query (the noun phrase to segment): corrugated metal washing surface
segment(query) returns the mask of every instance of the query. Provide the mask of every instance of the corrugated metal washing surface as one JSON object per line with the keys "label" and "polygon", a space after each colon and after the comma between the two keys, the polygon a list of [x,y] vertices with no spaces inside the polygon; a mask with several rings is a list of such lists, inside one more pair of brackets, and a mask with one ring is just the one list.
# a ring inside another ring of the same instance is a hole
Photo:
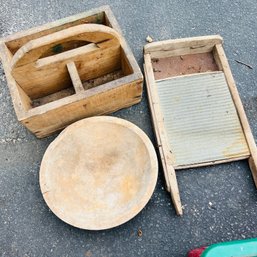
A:
{"label": "corrugated metal washing surface", "polygon": [[168,137],[171,150],[175,158],[174,166],[190,165],[212,161],[230,159],[228,158],[246,157],[250,155],[247,143],[231,96],[223,72],[215,72],[211,73],[205,73],[197,74],[157,81],[156,84],[160,102],[161,109],[164,117],[164,122]]}

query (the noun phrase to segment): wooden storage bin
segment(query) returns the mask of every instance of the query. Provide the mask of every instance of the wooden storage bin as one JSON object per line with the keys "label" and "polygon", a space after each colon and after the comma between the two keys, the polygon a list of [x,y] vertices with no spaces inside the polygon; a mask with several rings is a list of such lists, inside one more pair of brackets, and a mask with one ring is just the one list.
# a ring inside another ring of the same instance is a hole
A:
{"label": "wooden storage bin", "polygon": [[15,110],[19,121],[38,137],[41,138],[53,133],[80,119],[91,116],[110,113],[137,103],[141,100],[143,77],[139,67],[132,53],[121,34],[119,26],[109,7],[105,6],[93,10],[63,19],[0,39],[0,54]]}

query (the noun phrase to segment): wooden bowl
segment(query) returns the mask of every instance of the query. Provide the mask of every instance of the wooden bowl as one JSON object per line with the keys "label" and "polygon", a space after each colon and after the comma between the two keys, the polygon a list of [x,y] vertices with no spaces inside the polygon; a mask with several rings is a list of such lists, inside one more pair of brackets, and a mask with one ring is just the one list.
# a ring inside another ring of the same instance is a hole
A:
{"label": "wooden bowl", "polygon": [[128,221],[140,212],[148,202],[152,195],[157,181],[158,165],[156,154],[152,143],[143,131],[133,124],[122,119],[105,116],[84,119],[73,124],[66,128],[50,145],[46,151],[41,164],[40,173],[40,183],[41,191],[46,202],[49,207],[60,219],[69,224],[79,228],[93,230],[99,230],[111,228],[122,224]]}

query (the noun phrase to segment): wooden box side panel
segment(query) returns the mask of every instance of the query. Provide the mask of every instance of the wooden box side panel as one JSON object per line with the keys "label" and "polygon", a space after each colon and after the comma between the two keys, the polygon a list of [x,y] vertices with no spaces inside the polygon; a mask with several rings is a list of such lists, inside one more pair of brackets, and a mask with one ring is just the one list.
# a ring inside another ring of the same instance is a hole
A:
{"label": "wooden box side panel", "polygon": [[[45,36],[58,31],[71,27],[81,24],[86,24],[90,23],[103,24],[105,23],[105,11],[110,8],[107,6],[104,6],[85,12],[75,15],[54,21],[40,26],[16,33],[0,40],[5,42],[12,53],[16,52],[21,46],[25,44],[29,41],[40,37]],[[115,26],[112,27],[115,29]]]}
{"label": "wooden box side panel", "polygon": [[72,102],[66,105],[61,106],[58,108],[50,110],[39,115],[34,115],[21,120],[24,125],[39,138],[45,137],[63,128],[80,119],[92,116],[97,115],[107,114],[132,105],[140,102],[142,95],[142,88],[143,84],[142,80],[138,80],[131,83],[115,88],[111,90],[94,95],[76,102]]}
{"label": "wooden box side panel", "polygon": [[[138,74],[139,78],[142,78],[143,80],[143,75],[135,58],[128,44],[123,36],[121,38],[121,43],[125,56],[126,56],[132,71],[137,74]],[[105,12],[106,16],[105,21],[108,26],[112,27],[122,35],[122,32],[118,23],[113,13],[110,8],[106,8]]]}
{"label": "wooden box side panel", "polygon": [[22,117],[27,110],[31,108],[31,100],[23,90],[16,82],[11,73],[11,69],[10,66],[12,55],[8,48],[6,47],[5,43],[1,42],[0,43],[0,55],[3,66],[5,73],[7,83],[11,96],[16,115],[17,115],[18,119]]}

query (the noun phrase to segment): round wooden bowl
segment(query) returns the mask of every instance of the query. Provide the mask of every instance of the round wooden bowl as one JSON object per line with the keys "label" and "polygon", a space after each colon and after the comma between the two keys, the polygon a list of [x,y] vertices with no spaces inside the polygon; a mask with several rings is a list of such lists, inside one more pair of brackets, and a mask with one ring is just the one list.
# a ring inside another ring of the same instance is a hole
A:
{"label": "round wooden bowl", "polygon": [[89,118],[76,122],[65,129],[50,145],[46,151],[41,164],[40,173],[40,185],[43,196],[48,206],[60,219],[69,224],[79,228],[93,230],[99,230],[111,228],[127,222],[141,211],[152,196],[157,180],[158,166],[156,154],[152,143],[143,131],[133,124],[122,119],[105,116]]}

